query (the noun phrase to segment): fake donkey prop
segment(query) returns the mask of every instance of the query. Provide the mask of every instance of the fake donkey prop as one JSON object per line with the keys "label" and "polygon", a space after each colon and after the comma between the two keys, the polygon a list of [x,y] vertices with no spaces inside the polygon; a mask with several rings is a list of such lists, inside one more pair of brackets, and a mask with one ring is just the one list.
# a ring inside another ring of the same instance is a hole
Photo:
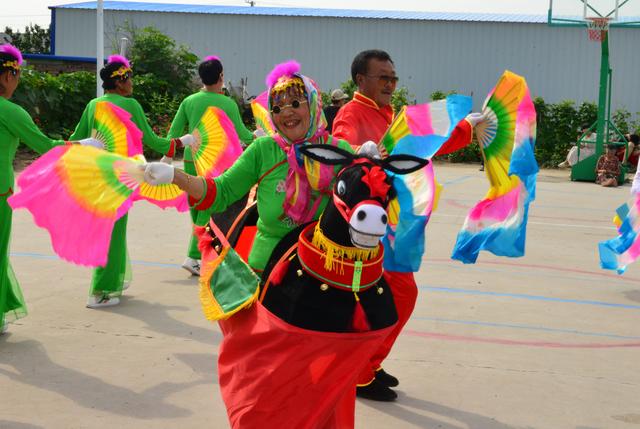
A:
{"label": "fake donkey prop", "polygon": [[[219,382],[231,426],[237,428],[291,427],[300,428],[354,428],[356,377],[396,323],[397,317],[393,297],[382,276],[383,246],[379,243],[387,228],[386,206],[395,193],[386,171],[401,174],[410,173],[428,164],[427,160],[407,155],[393,155],[381,160],[355,155],[330,145],[307,145],[299,149],[303,155],[321,163],[345,166],[336,177],[332,196],[319,221],[302,226],[285,237],[275,249],[265,271],[257,300],[258,286],[246,292],[246,302],[226,318],[220,317],[219,323],[224,336],[219,352],[218,368]],[[205,234],[201,290],[216,289],[207,270],[207,248],[211,248],[211,236]],[[213,246],[219,246],[218,239],[214,237]]]}

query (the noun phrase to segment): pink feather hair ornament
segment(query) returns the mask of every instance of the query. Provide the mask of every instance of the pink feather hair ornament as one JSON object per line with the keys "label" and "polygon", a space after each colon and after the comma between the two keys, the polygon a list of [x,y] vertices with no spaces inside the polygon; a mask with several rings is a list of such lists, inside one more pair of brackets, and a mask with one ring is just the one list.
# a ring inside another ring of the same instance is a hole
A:
{"label": "pink feather hair ornament", "polygon": [[299,73],[301,66],[296,60],[290,60],[276,65],[271,72],[267,75],[266,80],[266,84],[268,88],[272,88],[278,81],[278,79],[284,76],[291,78],[295,76],[295,74]]}
{"label": "pink feather hair ornament", "polygon": [[5,53],[10,55],[14,57],[18,63],[18,65],[22,65],[23,61],[23,58],[21,53],[19,49],[14,46],[10,44],[2,44],[4,45],[0,45],[0,53]]}
{"label": "pink feather hair ornament", "polygon": [[214,55],[212,55],[204,58],[203,62],[210,61],[214,60],[221,61],[219,57]]}
{"label": "pink feather hair ornament", "polygon": [[123,56],[119,55],[112,55],[108,57],[108,64],[113,63],[120,63],[124,64],[126,68],[131,68],[131,66],[128,60],[128,59]]}

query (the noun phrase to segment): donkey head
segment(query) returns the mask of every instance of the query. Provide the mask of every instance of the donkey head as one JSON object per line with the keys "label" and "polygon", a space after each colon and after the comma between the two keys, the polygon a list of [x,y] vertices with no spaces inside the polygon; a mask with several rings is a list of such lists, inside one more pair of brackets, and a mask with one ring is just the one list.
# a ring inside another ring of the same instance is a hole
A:
{"label": "donkey head", "polygon": [[407,174],[417,170],[428,164],[428,160],[408,155],[392,155],[382,160],[351,153],[331,145],[304,145],[300,150],[303,155],[324,164],[344,166],[335,179],[332,198],[325,208],[319,225],[327,238],[342,246],[356,247],[364,249],[375,248],[386,231],[387,221],[386,209],[390,200],[395,197],[395,191],[392,186],[392,180],[387,171],[397,174]]}

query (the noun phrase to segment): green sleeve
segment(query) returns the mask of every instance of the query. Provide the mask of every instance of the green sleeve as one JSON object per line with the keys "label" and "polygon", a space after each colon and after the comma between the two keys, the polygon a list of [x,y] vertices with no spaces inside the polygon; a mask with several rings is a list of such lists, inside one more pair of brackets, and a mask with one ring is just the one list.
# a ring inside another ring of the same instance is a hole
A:
{"label": "green sleeve", "polygon": [[216,196],[212,207],[214,212],[222,212],[229,206],[243,197],[258,182],[261,160],[261,156],[258,143],[249,146],[232,166],[220,176],[214,179],[216,186]]}
{"label": "green sleeve", "polygon": [[170,143],[171,139],[158,137],[153,131],[147,119],[141,106],[137,100],[131,99],[132,103],[132,107],[129,111],[132,115],[132,121],[136,124],[143,134],[143,144],[164,155],[169,151],[171,145]]}
{"label": "green sleeve", "polygon": [[85,108],[82,115],[80,120],[77,125],[74,132],[68,139],[72,141],[76,141],[82,139],[91,137],[91,124],[93,117],[93,103],[89,103]]}
{"label": "green sleeve", "polygon": [[45,153],[53,147],[65,144],[64,140],[53,140],[43,134],[36,125],[26,110],[16,104],[14,110],[8,113],[13,117],[5,123],[11,133],[19,138],[26,145],[40,154]]}
{"label": "green sleeve", "polygon": [[243,122],[237,105],[235,102],[231,101],[232,104],[230,108],[230,118],[237,132],[240,139],[245,145],[249,145],[253,140],[254,137],[252,132],[247,129]]}
{"label": "green sleeve", "polygon": [[184,100],[180,105],[178,110],[171,124],[170,129],[168,133],[168,138],[178,138],[182,136],[187,125],[188,119],[185,112]]}

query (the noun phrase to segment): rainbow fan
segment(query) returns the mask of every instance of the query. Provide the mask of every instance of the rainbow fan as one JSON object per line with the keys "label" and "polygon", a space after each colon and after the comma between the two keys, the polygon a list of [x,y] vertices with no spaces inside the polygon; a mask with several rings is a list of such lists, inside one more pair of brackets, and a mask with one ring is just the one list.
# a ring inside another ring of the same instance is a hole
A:
{"label": "rainbow fan", "polygon": [[[391,201],[388,210],[388,224],[387,233],[384,238],[385,246],[385,268],[393,271],[414,272],[419,270],[425,246],[425,228],[436,206],[442,187],[436,180],[432,162],[425,167],[411,174],[395,176],[391,173],[397,193],[397,198]],[[466,96],[452,95],[445,99],[426,104],[404,107],[379,143],[378,148],[383,156],[401,153],[430,158],[450,139],[454,129],[465,117],[471,108],[471,98]]]}
{"label": "rainbow fan", "polygon": [[104,149],[109,152],[115,153],[127,157],[131,157],[142,153],[142,138],[143,134],[138,128],[130,119],[131,115],[126,111],[112,103],[105,101],[100,101],[95,104],[94,120],[94,127],[90,135],[104,144]]}
{"label": "rainbow fan", "polygon": [[255,119],[256,127],[262,129],[266,135],[272,136],[271,135],[275,134],[275,127],[272,121],[269,113],[268,104],[268,95],[267,91],[262,93],[251,102],[251,107],[254,118]]}
{"label": "rainbow fan", "polygon": [[500,256],[522,257],[524,250],[529,205],[535,198],[535,186],[538,167],[534,155],[534,150],[536,131],[536,113],[524,78],[506,70],[486,100],[483,109],[486,120],[476,126],[475,131],[485,162],[485,170],[491,187],[484,199],[471,209],[457,238],[452,257],[465,263],[475,263],[480,250],[486,250]]}
{"label": "rainbow fan", "polygon": [[637,260],[640,256],[640,195],[634,193],[632,197],[627,203],[622,205],[617,209],[614,223],[617,227],[618,233],[618,237],[608,240],[599,243],[600,265],[604,269],[616,270],[619,274],[623,274],[629,264]]}
{"label": "rainbow fan", "polygon": [[198,124],[192,132],[195,138],[196,142],[192,147],[193,159],[196,169],[198,175],[204,177],[216,177],[229,168],[242,153],[242,147],[232,122],[222,110],[216,107],[211,106],[205,111]]}
{"label": "rainbow fan", "polygon": [[77,264],[91,266],[104,266],[107,261],[108,250],[114,223],[128,211],[133,201],[133,196],[142,178],[141,163],[88,146],[73,145],[54,147],[23,171],[18,180],[20,191],[7,200],[13,209],[26,208],[32,213],[36,224],[49,232],[54,250],[60,257]]}

